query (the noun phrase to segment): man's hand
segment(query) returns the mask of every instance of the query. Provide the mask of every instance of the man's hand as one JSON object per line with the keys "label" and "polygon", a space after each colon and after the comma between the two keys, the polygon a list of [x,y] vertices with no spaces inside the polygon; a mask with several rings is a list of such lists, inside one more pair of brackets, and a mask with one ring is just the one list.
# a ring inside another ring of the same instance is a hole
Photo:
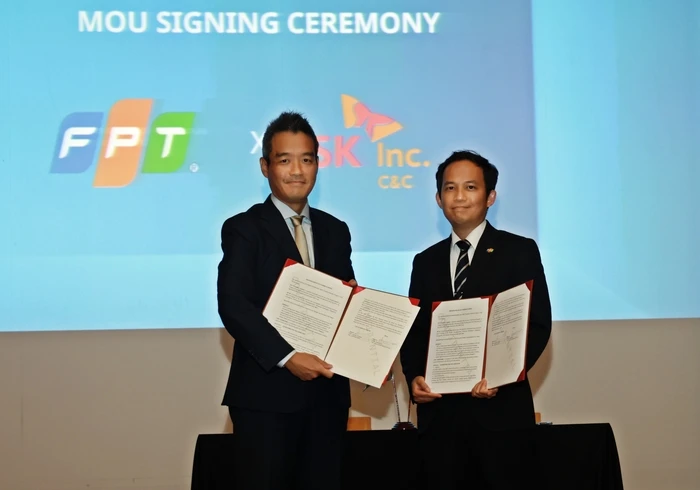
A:
{"label": "man's hand", "polygon": [[351,279],[348,283],[351,287],[356,287],[357,285],[357,283],[355,279]]}
{"label": "man's hand", "polygon": [[487,379],[483,379],[477,383],[473,388],[471,393],[473,397],[478,398],[487,398],[489,399],[494,397],[498,391],[498,388],[488,389],[487,386]]}
{"label": "man's hand", "polygon": [[430,402],[438,398],[441,398],[441,394],[431,392],[431,391],[425,380],[424,376],[418,376],[412,381],[411,388],[413,398],[416,403],[423,403]]}
{"label": "man's hand", "polygon": [[330,370],[333,366],[312,354],[296,352],[286,363],[285,367],[293,374],[300,379],[306,381],[315,379],[320,375],[330,378],[334,375]]}

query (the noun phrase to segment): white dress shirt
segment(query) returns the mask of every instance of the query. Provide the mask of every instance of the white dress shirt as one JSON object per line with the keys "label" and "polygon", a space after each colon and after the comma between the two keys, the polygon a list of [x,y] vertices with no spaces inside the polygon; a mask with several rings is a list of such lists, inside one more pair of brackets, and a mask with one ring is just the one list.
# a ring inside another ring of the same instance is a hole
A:
{"label": "white dress shirt", "polygon": [[[287,224],[293,239],[295,235],[294,226],[291,217],[299,215],[303,216],[302,225],[306,238],[309,255],[310,265],[313,269],[315,265],[313,242],[313,237],[310,216],[310,209],[308,203],[306,204],[301,213],[297,213],[288,206],[273,195],[270,196],[273,203],[279,211]],[[282,359],[278,364],[280,368],[284,367],[286,363],[296,352],[294,349],[289,354]]]}
{"label": "white dress shirt", "polygon": [[[457,264],[461,250],[456,243],[462,240],[453,230],[451,236],[450,261],[450,269],[452,289],[454,294],[454,283]],[[476,248],[481,237],[486,227],[487,221],[485,220],[480,224],[465,238],[470,244],[468,251],[469,264],[471,265]],[[467,274],[467,281],[469,280],[469,276]]]}
{"label": "white dress shirt", "polygon": [[297,213],[288,206],[273,195],[272,194],[271,200],[280,212],[286,223],[294,240],[295,235],[294,226],[291,217],[299,215],[303,216],[302,225],[306,238],[309,255],[310,265],[313,268],[315,264],[313,242],[313,235],[310,217],[310,209],[308,203],[305,206],[301,213]]}

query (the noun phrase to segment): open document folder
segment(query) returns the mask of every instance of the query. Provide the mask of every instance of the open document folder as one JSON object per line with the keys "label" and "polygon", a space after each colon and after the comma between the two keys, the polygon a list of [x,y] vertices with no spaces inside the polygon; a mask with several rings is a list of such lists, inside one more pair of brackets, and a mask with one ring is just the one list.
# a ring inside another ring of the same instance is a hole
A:
{"label": "open document folder", "polygon": [[292,260],[287,259],[263,312],[264,316],[296,351],[313,354],[333,365],[332,372],[377,388],[381,387],[419,311],[418,300],[394,294],[359,286],[353,287],[341,280]]}
{"label": "open document folder", "polygon": [[486,377],[489,389],[524,380],[529,319],[533,281],[532,280],[492,296],[434,302],[432,306],[431,326],[426,373],[426,381],[432,392],[444,394],[451,393],[469,393],[478,382]]}

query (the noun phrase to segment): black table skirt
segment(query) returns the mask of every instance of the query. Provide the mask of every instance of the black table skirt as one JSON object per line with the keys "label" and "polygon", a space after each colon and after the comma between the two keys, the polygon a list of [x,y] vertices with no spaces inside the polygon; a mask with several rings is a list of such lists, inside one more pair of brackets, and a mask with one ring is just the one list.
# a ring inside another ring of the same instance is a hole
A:
{"label": "black table skirt", "polygon": [[[542,425],[528,431],[509,432],[506,437],[528,437],[532,442],[533,453],[528,456],[536,477],[533,487],[538,489],[567,490],[623,490],[619,459],[613,431],[609,424],[577,424],[573,425]],[[421,488],[416,474],[417,462],[417,433],[413,431],[376,430],[348,432],[348,444],[344,478],[345,488],[371,490],[409,490]],[[198,436],[195,450],[191,490],[234,490],[233,477],[236,470],[236,460],[232,443],[234,434],[203,434]],[[519,481],[518,488],[526,489],[531,486]]]}

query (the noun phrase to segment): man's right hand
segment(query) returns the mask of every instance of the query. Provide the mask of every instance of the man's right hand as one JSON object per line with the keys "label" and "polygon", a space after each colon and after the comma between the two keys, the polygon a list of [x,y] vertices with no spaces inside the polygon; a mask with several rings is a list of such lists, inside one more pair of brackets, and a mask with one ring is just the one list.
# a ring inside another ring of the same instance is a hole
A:
{"label": "man's right hand", "polygon": [[320,375],[330,378],[334,375],[330,370],[333,366],[312,354],[296,352],[286,363],[285,367],[293,374],[300,379],[306,381],[315,379]]}
{"label": "man's right hand", "polygon": [[411,388],[413,398],[416,403],[423,403],[430,402],[438,398],[441,398],[441,394],[431,392],[430,388],[425,381],[425,378],[422,376],[418,376],[412,381]]}

